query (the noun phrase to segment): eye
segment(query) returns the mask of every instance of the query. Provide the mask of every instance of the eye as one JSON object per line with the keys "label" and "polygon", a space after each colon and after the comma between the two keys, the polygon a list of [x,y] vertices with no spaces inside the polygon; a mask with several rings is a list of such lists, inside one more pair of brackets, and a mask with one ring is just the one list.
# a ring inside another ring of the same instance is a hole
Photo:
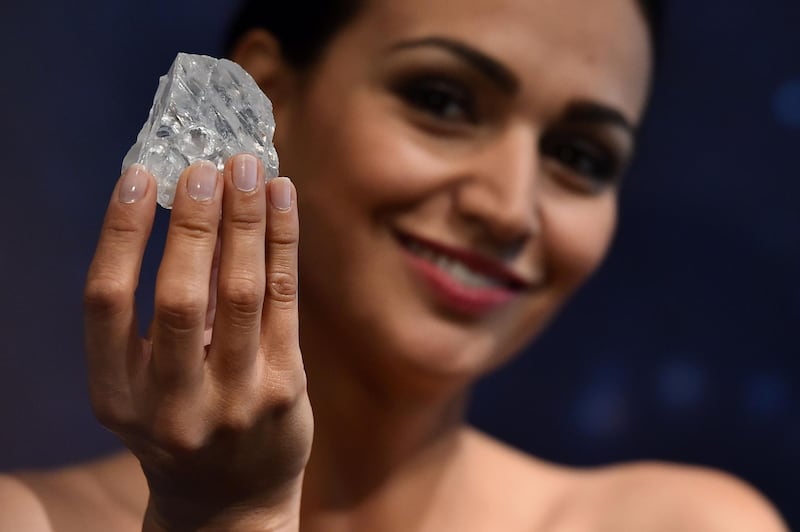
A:
{"label": "eye", "polygon": [[614,151],[597,141],[572,134],[555,133],[546,136],[542,139],[541,146],[542,154],[554,160],[560,167],[564,169],[575,184],[592,192],[598,192],[618,181],[621,170],[619,158]]}
{"label": "eye", "polygon": [[450,79],[434,77],[424,77],[405,82],[397,88],[398,93],[407,103],[415,109],[423,112],[432,117],[445,122],[460,122],[473,123],[477,121],[474,99],[470,91],[461,83]]}

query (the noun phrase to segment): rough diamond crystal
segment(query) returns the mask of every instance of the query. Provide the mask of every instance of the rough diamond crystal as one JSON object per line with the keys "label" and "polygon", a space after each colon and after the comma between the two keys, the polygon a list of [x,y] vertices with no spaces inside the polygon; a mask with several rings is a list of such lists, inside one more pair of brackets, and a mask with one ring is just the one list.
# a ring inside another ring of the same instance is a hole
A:
{"label": "rough diamond crystal", "polygon": [[221,171],[227,159],[236,153],[249,152],[262,159],[268,179],[278,175],[278,157],[272,141],[275,125],[271,103],[252,78],[236,63],[223,59],[218,60],[208,56],[179,53],[167,75],[161,77],[148,119],[138,135],[137,140],[123,160],[122,172],[135,163],[143,164],[155,177],[158,185],[158,203],[165,208],[171,208],[178,178],[186,167],[200,159],[213,161]]}

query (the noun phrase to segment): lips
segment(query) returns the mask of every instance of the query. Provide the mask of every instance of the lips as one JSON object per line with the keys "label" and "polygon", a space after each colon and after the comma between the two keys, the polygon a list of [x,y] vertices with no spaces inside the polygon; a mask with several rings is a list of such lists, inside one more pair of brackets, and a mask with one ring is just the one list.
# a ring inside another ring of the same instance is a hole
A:
{"label": "lips", "polygon": [[483,314],[507,303],[532,285],[500,262],[464,249],[455,248],[423,238],[402,233],[397,233],[397,239],[405,251],[405,255],[411,268],[432,292],[438,301],[452,310],[471,315]]}
{"label": "lips", "polygon": [[532,283],[527,281],[498,261],[483,256],[467,250],[452,247],[420,237],[397,232],[397,237],[401,244],[408,250],[417,254],[423,254],[427,251],[466,266],[470,271],[487,277],[511,290],[523,290],[530,287]]}

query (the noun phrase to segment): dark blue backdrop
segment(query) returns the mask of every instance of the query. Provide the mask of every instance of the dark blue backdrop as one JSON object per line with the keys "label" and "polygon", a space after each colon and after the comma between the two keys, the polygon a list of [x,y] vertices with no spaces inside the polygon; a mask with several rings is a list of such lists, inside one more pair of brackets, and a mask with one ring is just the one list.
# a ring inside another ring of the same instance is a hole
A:
{"label": "dark blue backdrop", "polygon": [[[800,528],[800,457],[800,411],[797,325],[800,321],[800,171],[800,3],[796,0],[674,0],[669,5],[663,54],[652,109],[641,140],[640,156],[624,188],[620,231],[607,264],[541,340],[510,367],[486,380],[477,391],[472,415],[476,423],[516,445],[546,458],[582,465],[643,458],[686,461],[723,468],[749,480],[776,502],[795,527]],[[85,392],[80,313],[81,286],[108,196],[125,153],[146,116],[157,80],[179,50],[219,55],[220,38],[233,9],[228,1],[45,0],[38,2],[4,2],[0,9],[0,100],[5,105],[0,140],[4,193],[0,242],[0,296],[0,468],[46,466],[83,459],[117,447],[117,442],[93,421]],[[157,255],[149,254],[143,286],[152,286]]]}

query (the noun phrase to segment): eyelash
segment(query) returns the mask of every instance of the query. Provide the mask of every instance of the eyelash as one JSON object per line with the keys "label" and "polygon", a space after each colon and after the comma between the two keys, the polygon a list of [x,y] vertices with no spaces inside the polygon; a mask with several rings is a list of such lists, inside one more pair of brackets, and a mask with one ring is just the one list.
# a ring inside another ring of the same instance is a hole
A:
{"label": "eyelash", "polygon": [[618,157],[613,151],[598,141],[575,135],[560,133],[552,133],[543,137],[540,146],[541,153],[546,157],[552,158],[559,166],[565,169],[575,178],[581,180],[576,184],[583,189],[588,188],[590,192],[598,192],[619,180],[621,165]]}
{"label": "eyelash", "polygon": [[478,121],[476,105],[474,98],[470,90],[460,82],[442,77],[423,77],[407,81],[398,87],[397,92],[407,103],[416,109],[443,123],[450,124],[463,123],[474,124]]}
{"label": "eyelash", "polygon": [[[555,161],[561,168],[565,169],[571,186],[585,192],[599,192],[618,181],[621,170],[621,161],[614,151],[602,142],[576,134],[561,131],[548,133],[543,137],[539,147],[542,155]],[[441,125],[447,127],[477,125],[480,119],[475,98],[471,90],[461,82],[446,77],[433,75],[414,78],[398,85],[395,90],[406,103],[435,121],[435,125]]]}

